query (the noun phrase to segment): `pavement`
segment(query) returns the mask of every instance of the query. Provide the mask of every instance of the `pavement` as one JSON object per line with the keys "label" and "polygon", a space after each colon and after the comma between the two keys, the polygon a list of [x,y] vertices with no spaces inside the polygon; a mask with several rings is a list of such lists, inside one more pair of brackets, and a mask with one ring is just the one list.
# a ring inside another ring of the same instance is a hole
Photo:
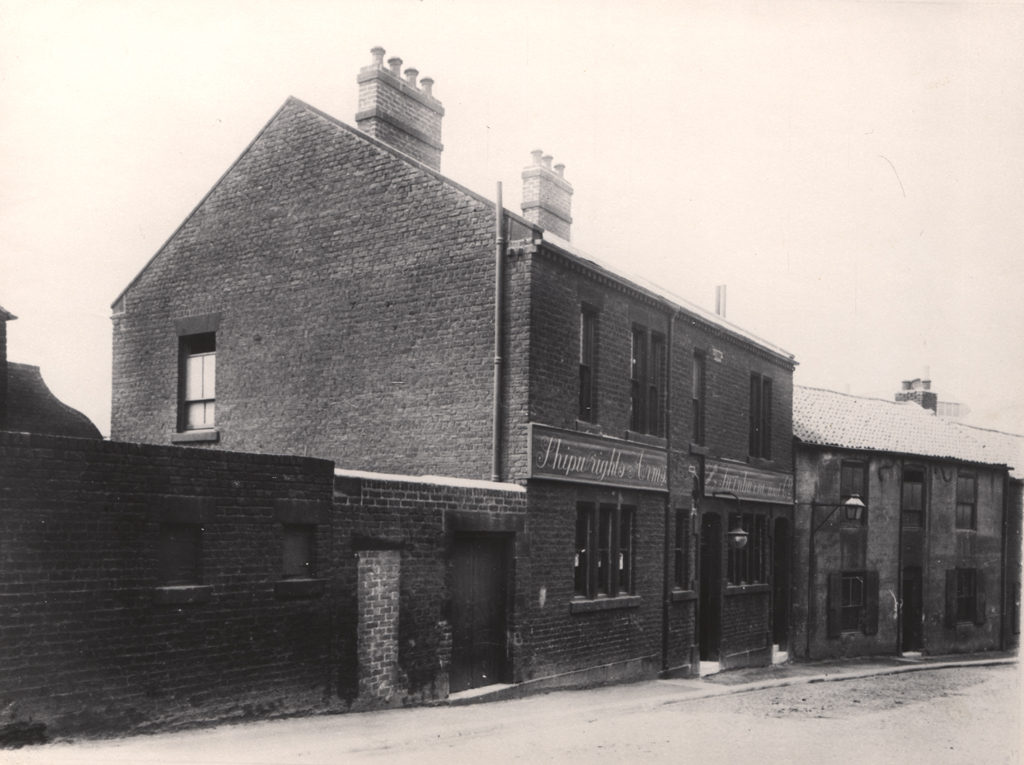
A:
{"label": "pavement", "polygon": [[[714,663],[709,674],[707,662],[702,662],[702,677],[660,679],[632,684],[608,686],[618,689],[618,694],[635,695],[653,703],[674,703],[802,684],[843,681],[869,677],[939,669],[1018,663],[1017,651],[940,655],[905,654],[901,656],[871,656],[809,662],[786,661],[766,667],[752,667],[718,671]],[[498,685],[452,695],[448,705],[460,705],[507,700],[532,695],[524,686]],[[537,690],[537,693],[562,692],[562,689]]]}

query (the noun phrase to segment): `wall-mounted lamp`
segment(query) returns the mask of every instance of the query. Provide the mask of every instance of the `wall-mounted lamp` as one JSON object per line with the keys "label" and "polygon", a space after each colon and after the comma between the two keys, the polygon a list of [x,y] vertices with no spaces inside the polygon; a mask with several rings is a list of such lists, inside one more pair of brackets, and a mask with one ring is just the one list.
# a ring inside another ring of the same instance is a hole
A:
{"label": "wall-mounted lamp", "polygon": [[726,536],[729,546],[733,549],[737,550],[742,549],[746,546],[749,536],[748,532],[741,528],[738,524],[735,529],[726,533]]}

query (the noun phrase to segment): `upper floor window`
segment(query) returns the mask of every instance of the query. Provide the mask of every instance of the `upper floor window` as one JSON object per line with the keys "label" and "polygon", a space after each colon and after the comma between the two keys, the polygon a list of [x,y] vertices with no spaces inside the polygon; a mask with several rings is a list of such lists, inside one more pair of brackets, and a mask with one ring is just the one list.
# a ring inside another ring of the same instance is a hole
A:
{"label": "upper floor window", "polygon": [[924,493],[925,473],[924,469],[908,467],[903,470],[902,492],[901,497],[902,520],[903,526],[914,527],[923,527],[925,512],[925,497]]}
{"label": "upper floor window", "polygon": [[179,430],[212,429],[215,421],[216,335],[212,332],[185,336],[180,338],[181,367],[180,375],[181,405]]}
{"label": "upper floor window", "polygon": [[771,459],[772,417],[772,379],[757,373],[752,373],[750,379],[750,413],[749,452],[750,456],[765,459]]}
{"label": "upper floor window", "polygon": [[[858,461],[852,461],[844,460],[841,464],[840,491],[840,502],[843,503],[855,495],[867,506],[868,472],[866,463]],[[866,507],[861,511],[859,521],[850,521],[844,511],[841,515],[841,524],[866,525],[867,521]]]}
{"label": "upper floor window", "polygon": [[977,479],[974,474],[966,474],[960,473],[957,478],[956,529],[976,529],[976,511]]}
{"label": "upper floor window", "polygon": [[579,364],[579,408],[578,419],[587,422],[596,422],[595,402],[595,348],[597,315],[593,311],[583,308],[580,315]]}
{"label": "upper floor window", "polygon": [[700,352],[695,352],[693,358],[692,401],[692,415],[693,419],[692,442],[702,446],[705,442],[705,379],[706,371],[704,354]]}
{"label": "upper floor window", "polygon": [[661,335],[650,333],[645,329],[637,327],[632,331],[631,356],[631,408],[630,429],[636,432],[660,436],[664,435],[664,383],[666,360],[666,348],[664,339]]}

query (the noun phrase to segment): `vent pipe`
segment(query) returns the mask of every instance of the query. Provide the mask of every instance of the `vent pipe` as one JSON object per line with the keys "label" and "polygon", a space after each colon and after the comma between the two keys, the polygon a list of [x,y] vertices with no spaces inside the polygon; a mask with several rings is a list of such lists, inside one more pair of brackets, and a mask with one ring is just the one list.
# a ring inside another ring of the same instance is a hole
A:
{"label": "vent pipe", "polygon": [[726,285],[718,285],[716,288],[716,296],[715,313],[723,318],[726,318]]}

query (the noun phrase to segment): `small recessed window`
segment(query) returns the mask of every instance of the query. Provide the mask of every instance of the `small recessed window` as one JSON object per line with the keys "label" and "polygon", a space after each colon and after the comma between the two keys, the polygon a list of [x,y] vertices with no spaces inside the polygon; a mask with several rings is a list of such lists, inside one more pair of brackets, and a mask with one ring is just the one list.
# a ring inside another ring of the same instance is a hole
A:
{"label": "small recessed window", "polygon": [[201,528],[200,524],[178,523],[166,523],[160,525],[159,554],[159,567],[160,585],[167,586],[196,585],[200,583],[200,556]]}
{"label": "small recessed window", "polygon": [[313,578],[315,574],[314,562],[315,544],[315,527],[311,525],[299,524],[285,524],[284,528],[283,545],[283,578]]}
{"label": "small recessed window", "polygon": [[902,522],[905,527],[912,527],[919,528],[924,526],[925,512],[925,495],[924,491],[925,479],[925,472],[922,468],[904,468],[902,487],[901,505],[902,509]]}

